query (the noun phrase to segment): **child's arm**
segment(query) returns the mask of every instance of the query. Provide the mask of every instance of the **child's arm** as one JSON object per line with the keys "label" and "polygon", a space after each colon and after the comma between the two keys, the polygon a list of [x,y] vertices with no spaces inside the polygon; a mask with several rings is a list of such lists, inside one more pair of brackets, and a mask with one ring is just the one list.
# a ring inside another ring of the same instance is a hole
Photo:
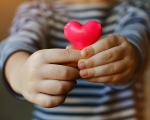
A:
{"label": "child's arm", "polygon": [[[14,20],[13,25],[11,28],[11,32],[9,37],[5,40],[5,43],[3,49],[1,49],[1,59],[2,75],[3,83],[7,86],[8,90],[18,97],[19,97],[18,95],[13,92],[7,83],[5,79],[4,71],[6,63],[10,56],[17,52],[23,51],[27,53],[27,54],[31,54],[38,50],[43,48],[43,46],[45,43],[47,35],[48,27],[47,16],[42,12],[47,8],[46,4],[37,2],[27,2],[29,3],[25,3],[20,6],[17,12],[17,14]],[[45,5],[45,7],[46,8],[42,8],[43,4]]]}
{"label": "child's arm", "polygon": [[[40,105],[44,107],[52,107],[56,106],[60,104],[64,101],[67,94],[74,86],[76,82],[75,79],[79,76],[78,69],[62,65],[61,64],[76,62],[78,61],[80,55],[79,51],[74,50],[60,49],[47,49],[39,50],[46,47],[42,47],[45,42],[47,35],[48,29],[46,9],[47,5],[43,3],[30,3],[22,6],[17,15],[10,37],[8,38],[2,51],[1,59],[2,63],[3,71],[4,82],[12,93],[17,93],[25,98],[32,103]],[[43,6],[45,8],[40,8]]]}
{"label": "child's arm", "polygon": [[[115,88],[124,88],[128,86],[132,83],[133,83],[133,79],[136,79],[135,76],[140,74],[138,73],[142,70],[145,61],[148,44],[150,29],[149,16],[143,11],[139,9],[135,8],[130,8],[128,12],[130,12],[125,14],[124,14],[120,22],[120,26],[119,28],[114,35],[107,36],[103,39],[88,47],[81,51],[84,57],[82,58],[90,58],[85,61],[83,61],[79,62],[79,68],[82,69],[79,74],[84,78],[88,78],[89,81],[94,82],[113,84],[117,83],[118,85],[115,86]],[[129,84],[124,84],[127,82]]]}
{"label": "child's arm", "polygon": [[61,64],[66,63],[77,62],[79,59],[80,54],[79,52],[74,50],[58,49],[46,49],[35,52],[34,54],[30,55],[25,52],[18,52],[12,55],[8,60],[5,69],[5,74],[8,81],[8,82],[13,90],[17,93],[23,96],[29,101],[35,104],[39,105],[43,107],[54,107],[64,102],[65,98],[69,91],[71,91],[74,87],[76,82],[75,79],[80,76],[79,75],[78,70],[74,68],[66,66],[60,65]]}

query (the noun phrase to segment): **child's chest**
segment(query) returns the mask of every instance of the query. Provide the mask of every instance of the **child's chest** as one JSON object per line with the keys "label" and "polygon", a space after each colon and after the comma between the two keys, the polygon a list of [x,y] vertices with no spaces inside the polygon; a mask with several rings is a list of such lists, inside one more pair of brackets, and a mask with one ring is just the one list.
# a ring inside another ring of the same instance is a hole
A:
{"label": "child's chest", "polygon": [[94,20],[93,19],[98,21],[102,24],[103,28],[103,35],[106,35],[114,33],[117,26],[118,21],[118,17],[113,12],[103,11],[102,10],[97,8],[98,9],[84,10],[76,10],[72,11],[64,10],[64,9],[62,10],[54,11],[52,16],[51,19],[50,21],[49,19],[49,29],[48,40],[48,44],[47,44],[49,48],[64,48],[69,44],[64,35],[64,26],[71,20],[76,20],[83,24],[90,20]]}

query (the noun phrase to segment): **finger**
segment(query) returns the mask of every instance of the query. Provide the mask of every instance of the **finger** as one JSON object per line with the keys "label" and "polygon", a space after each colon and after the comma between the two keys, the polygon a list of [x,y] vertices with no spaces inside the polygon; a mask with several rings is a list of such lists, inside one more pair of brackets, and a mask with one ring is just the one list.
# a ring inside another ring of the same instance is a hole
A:
{"label": "finger", "polygon": [[80,52],[78,50],[64,49],[47,49],[45,50],[41,50],[41,54],[42,52],[41,58],[43,58],[43,62],[46,63],[52,63],[50,64],[57,63],[63,63],[74,62],[78,62],[78,61],[80,57]]}
{"label": "finger", "polygon": [[55,95],[64,95],[66,94],[73,89],[76,83],[76,81],[65,81],[51,80],[44,80],[40,82],[36,85],[36,87],[37,91],[44,94]]}
{"label": "finger", "polygon": [[78,64],[76,63],[67,63],[62,65],[67,66],[75,68],[78,68]]}
{"label": "finger", "polygon": [[48,64],[44,65],[41,69],[39,75],[40,73],[41,79],[46,79],[61,80],[74,80],[78,78],[79,76],[79,71],[75,68],[67,66],[59,65],[51,64]]}
{"label": "finger", "polygon": [[88,58],[98,53],[109,49],[113,47],[117,46],[121,44],[119,39],[117,39],[117,37],[113,35],[108,35],[110,36],[105,37],[102,39],[101,39],[92,45],[91,45],[87,47],[81,51],[81,58]]}
{"label": "finger", "polygon": [[124,48],[123,50],[122,46],[116,46],[118,47],[114,47],[105,51],[99,53],[93,56],[88,59],[87,59],[84,61],[79,61],[78,66],[81,70],[82,69],[94,67],[106,64],[111,63],[115,61],[117,61],[123,59],[125,55]]}
{"label": "finger", "polygon": [[55,107],[63,103],[65,99],[65,96],[52,96],[40,93],[39,93],[35,96],[34,103],[36,104],[46,108],[50,108]]}
{"label": "finger", "polygon": [[97,77],[88,79],[89,82],[100,83],[116,84],[122,84],[128,82],[129,81],[128,77],[129,79],[128,74],[128,72],[124,72],[122,73],[121,73],[113,75],[105,76],[101,77]]}
{"label": "finger", "polygon": [[65,48],[68,49],[75,49],[76,51],[76,49],[73,45],[69,45]]}
{"label": "finger", "polygon": [[125,71],[127,66],[123,61],[122,59],[121,61],[119,61],[108,64],[96,67],[82,70],[80,72],[80,76],[83,78],[87,78],[98,77],[103,76],[110,75],[118,73]]}

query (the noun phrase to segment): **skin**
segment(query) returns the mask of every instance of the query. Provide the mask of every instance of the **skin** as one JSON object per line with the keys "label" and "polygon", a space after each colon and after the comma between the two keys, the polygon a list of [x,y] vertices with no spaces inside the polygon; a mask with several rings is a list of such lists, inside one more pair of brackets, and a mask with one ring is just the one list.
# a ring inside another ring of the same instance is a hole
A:
{"label": "skin", "polygon": [[[128,42],[126,38],[119,36],[110,35],[98,41],[94,44],[86,48],[81,51],[75,50],[69,47],[66,49],[48,49],[40,50],[34,53],[35,54],[30,54],[26,52],[17,52],[10,56],[6,63],[5,70],[5,74],[7,81],[15,92],[22,95],[27,100],[35,104],[39,105],[43,107],[49,108],[57,106],[63,103],[67,95],[74,87],[76,83],[76,80],[79,76],[83,78],[87,78],[87,80],[91,82],[104,83],[119,83],[126,82],[133,76],[137,66],[138,61],[137,60],[138,58],[136,54],[136,50],[133,45]],[[73,3],[87,3],[113,4],[116,0],[90,0],[87,2],[87,0],[72,0]],[[71,63],[78,63],[78,69]],[[62,0],[62,2],[68,2],[71,0]],[[87,59],[84,61],[81,59]]]}
{"label": "skin", "polygon": [[75,79],[76,80],[79,76],[79,72],[77,68],[75,68],[63,65],[63,64],[70,63],[77,63],[77,60],[78,62],[80,56],[80,52],[76,50],[60,49],[47,49],[43,50],[40,50],[31,55],[29,53],[23,52],[18,52],[11,56],[7,62],[5,70],[6,75],[8,82],[14,91],[22,95],[29,101],[35,104],[39,105],[43,107],[54,107],[64,102],[65,98],[69,91],[71,91],[74,87],[76,83]]}
{"label": "skin", "polygon": [[[78,62],[78,66],[80,69],[80,75],[82,78],[86,78],[89,82],[104,83],[112,84],[123,83],[129,82],[129,81],[133,76],[135,74],[138,62],[138,58],[136,48],[130,43],[128,41],[125,37],[113,35],[109,35],[105,37],[98,41],[94,44],[90,46],[89,46],[81,51],[81,58],[83,58]],[[83,61],[82,59],[83,59],[87,59]]]}

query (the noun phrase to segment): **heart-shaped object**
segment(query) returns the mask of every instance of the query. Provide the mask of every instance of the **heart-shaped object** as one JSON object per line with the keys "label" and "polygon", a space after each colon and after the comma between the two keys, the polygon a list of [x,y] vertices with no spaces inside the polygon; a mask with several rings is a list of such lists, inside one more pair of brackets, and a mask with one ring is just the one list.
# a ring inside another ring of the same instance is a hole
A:
{"label": "heart-shaped object", "polygon": [[75,20],[71,21],[65,25],[64,30],[64,34],[68,41],[72,42],[71,43],[75,48],[80,50],[94,43],[101,37],[102,33],[102,28],[101,24],[97,21],[96,20],[92,20],[83,25],[82,25],[77,21],[73,21]]}

